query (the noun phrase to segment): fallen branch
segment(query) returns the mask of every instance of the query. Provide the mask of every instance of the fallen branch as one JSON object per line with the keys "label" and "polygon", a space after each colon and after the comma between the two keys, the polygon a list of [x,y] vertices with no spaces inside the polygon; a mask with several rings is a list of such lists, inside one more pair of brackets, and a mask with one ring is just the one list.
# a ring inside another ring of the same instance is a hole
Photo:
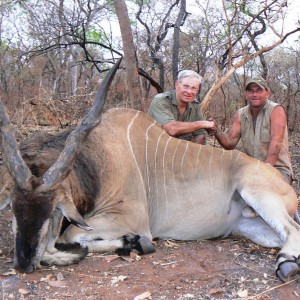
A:
{"label": "fallen branch", "polygon": [[291,283],[297,280],[298,279],[294,279],[290,281],[279,285],[271,288],[269,288],[266,290],[253,296],[248,297],[248,299],[255,299],[263,294],[267,293],[278,288],[282,287]]}

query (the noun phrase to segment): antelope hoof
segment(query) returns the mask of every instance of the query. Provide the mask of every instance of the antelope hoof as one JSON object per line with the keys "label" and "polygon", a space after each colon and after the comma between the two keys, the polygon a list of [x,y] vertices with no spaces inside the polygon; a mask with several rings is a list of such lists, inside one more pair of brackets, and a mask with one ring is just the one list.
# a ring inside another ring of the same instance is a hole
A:
{"label": "antelope hoof", "polygon": [[145,236],[141,236],[139,240],[140,246],[141,246],[142,254],[148,254],[156,252],[156,251],[150,239]]}
{"label": "antelope hoof", "polygon": [[133,250],[139,254],[147,254],[155,252],[155,249],[151,242],[148,238],[144,236],[134,235],[125,235],[127,236],[123,236],[123,248],[120,248],[116,250],[117,254],[120,255],[129,255],[132,250],[133,252]]}
{"label": "antelope hoof", "polygon": [[288,282],[289,281],[298,274],[300,274],[300,269],[297,263],[296,262],[286,261],[284,262],[282,262],[278,267],[276,271],[276,274],[279,279],[284,282]]}

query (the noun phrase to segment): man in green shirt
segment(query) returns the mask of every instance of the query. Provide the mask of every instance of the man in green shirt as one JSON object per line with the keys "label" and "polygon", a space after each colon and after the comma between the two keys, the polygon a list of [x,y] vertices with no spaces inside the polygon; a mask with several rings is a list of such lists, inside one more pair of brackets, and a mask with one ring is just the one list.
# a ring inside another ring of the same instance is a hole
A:
{"label": "man in green shirt", "polygon": [[148,115],[155,119],[170,136],[195,142],[201,144],[205,144],[206,138],[206,130],[214,130],[215,123],[210,121],[206,121],[201,112],[199,100],[197,101],[196,97],[199,90],[202,78],[199,74],[191,70],[183,70],[178,75],[178,79],[175,84],[175,90],[169,91],[156,95],[152,101],[148,111]]}

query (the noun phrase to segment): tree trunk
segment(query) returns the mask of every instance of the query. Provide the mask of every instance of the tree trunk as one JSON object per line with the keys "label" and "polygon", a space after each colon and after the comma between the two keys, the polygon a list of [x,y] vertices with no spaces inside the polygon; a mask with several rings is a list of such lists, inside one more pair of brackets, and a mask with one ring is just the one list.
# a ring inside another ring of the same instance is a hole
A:
{"label": "tree trunk", "polygon": [[123,49],[124,53],[127,78],[126,78],[128,86],[131,107],[142,111],[142,102],[143,98],[140,84],[139,80],[137,63],[135,50],[130,22],[126,5],[124,0],[114,0],[113,2],[119,22],[121,33],[123,45]]}
{"label": "tree trunk", "polygon": [[178,71],[180,42],[180,26],[181,26],[186,14],[186,0],[181,0],[181,4],[179,13],[176,20],[174,28],[173,48],[172,61],[172,70],[173,80],[174,84],[177,79]]}

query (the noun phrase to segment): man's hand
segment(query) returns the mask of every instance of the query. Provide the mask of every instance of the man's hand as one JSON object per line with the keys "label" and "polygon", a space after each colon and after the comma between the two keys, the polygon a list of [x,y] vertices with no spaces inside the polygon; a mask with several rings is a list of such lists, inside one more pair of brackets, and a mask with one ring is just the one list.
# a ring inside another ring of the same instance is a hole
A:
{"label": "man's hand", "polygon": [[212,136],[216,134],[217,130],[217,124],[215,120],[211,117],[206,120],[208,121],[212,124],[210,124],[211,127],[206,129],[208,134],[208,135]]}

